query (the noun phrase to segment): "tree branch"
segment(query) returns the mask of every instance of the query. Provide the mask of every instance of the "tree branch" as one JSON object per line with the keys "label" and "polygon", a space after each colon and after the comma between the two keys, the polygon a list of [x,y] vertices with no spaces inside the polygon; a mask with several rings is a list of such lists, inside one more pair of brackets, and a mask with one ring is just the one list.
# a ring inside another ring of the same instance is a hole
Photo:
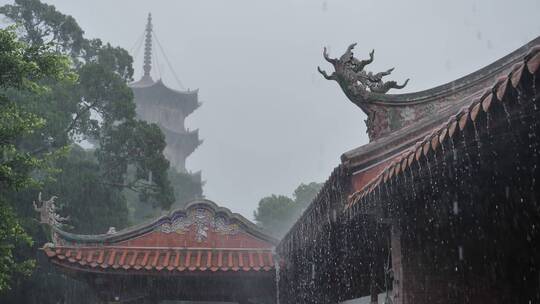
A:
{"label": "tree branch", "polygon": [[82,115],[87,112],[91,110],[99,101],[100,100],[95,100],[94,102],[88,105],[82,110],[76,113],[75,117],[74,117],[69,126],[65,129],[64,133],[68,134],[70,132],[74,129],[77,122],[81,116]]}
{"label": "tree branch", "polygon": [[133,191],[139,193],[144,190],[159,190],[159,188],[157,185],[144,183],[140,180],[136,180],[130,183],[123,183],[113,182],[103,181],[99,182],[100,184],[110,186],[128,189]]}

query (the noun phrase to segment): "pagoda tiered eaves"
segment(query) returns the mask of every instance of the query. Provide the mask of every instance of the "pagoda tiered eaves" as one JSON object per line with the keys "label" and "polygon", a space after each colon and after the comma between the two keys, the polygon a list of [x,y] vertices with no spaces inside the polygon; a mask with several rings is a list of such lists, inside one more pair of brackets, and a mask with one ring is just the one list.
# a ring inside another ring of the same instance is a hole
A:
{"label": "pagoda tiered eaves", "polygon": [[[200,171],[194,175],[186,168],[186,160],[202,142],[199,138],[199,134],[198,130],[189,130],[185,125],[185,119],[198,108],[201,104],[198,99],[198,89],[182,91],[168,87],[159,77],[156,81],[151,77],[152,65],[152,53],[153,29],[151,16],[149,13],[148,22],[146,26],[144,63],[143,68],[144,73],[139,80],[130,84],[132,90],[134,95],[134,101],[136,105],[136,113],[139,119],[158,125],[164,134],[166,145],[163,153],[169,162],[171,168],[178,173],[190,175],[191,179],[196,185],[198,195],[191,197],[195,198],[202,195],[202,186],[203,184]],[[172,185],[175,187],[184,187],[181,185]]]}
{"label": "pagoda tiered eaves", "polygon": [[134,99],[137,105],[136,110],[138,117],[146,121],[158,124],[163,132],[165,136],[167,144],[164,153],[167,158],[175,169],[180,172],[187,172],[186,165],[186,159],[202,142],[198,136],[198,130],[190,130],[186,129],[184,124],[186,117],[199,107],[198,96],[198,90],[184,92],[171,89],[164,85],[161,79],[153,83],[151,79],[144,81],[142,80],[131,85],[134,95]]}
{"label": "pagoda tiered eaves", "polygon": [[164,107],[169,107],[172,109],[180,108],[185,116],[191,115],[201,104],[198,100],[198,89],[183,91],[172,89],[166,86],[161,79],[160,79],[155,82],[135,82],[130,85],[137,99],[141,102],[147,102],[151,104],[157,104]]}

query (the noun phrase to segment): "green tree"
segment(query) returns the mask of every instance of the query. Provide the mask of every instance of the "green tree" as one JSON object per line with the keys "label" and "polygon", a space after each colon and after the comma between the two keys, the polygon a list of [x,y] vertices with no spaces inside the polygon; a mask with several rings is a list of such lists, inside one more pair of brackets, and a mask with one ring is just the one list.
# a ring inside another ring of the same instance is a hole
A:
{"label": "green tree", "polygon": [[297,204],[289,197],[282,195],[271,195],[271,196],[262,198],[259,202],[258,208],[254,213],[254,217],[257,223],[261,226],[268,232],[277,237],[282,237],[287,231],[291,224],[295,220]]}
{"label": "green tree", "polygon": [[168,174],[171,182],[174,186],[175,192],[175,206],[179,207],[184,206],[186,202],[193,199],[202,197],[201,182],[191,175],[191,174],[180,172],[173,168],[170,168]]}
{"label": "green tree", "polygon": [[293,195],[294,200],[299,208],[300,211],[302,211],[310,205],[321,189],[323,185],[322,183],[312,182],[308,184],[301,184],[294,190]]}
{"label": "green tree", "polygon": [[[143,200],[151,203],[155,206],[168,207],[174,202],[174,194],[167,175],[169,164],[162,153],[165,146],[164,136],[156,125],[147,123],[136,119],[132,91],[126,84],[133,79],[132,57],[123,49],[106,44],[98,39],[84,39],[84,31],[79,27],[74,19],[57,11],[54,6],[42,3],[38,0],[16,0],[14,4],[0,7],[0,12],[16,23],[21,25],[23,39],[31,45],[52,44],[57,52],[69,55],[72,60],[74,72],[80,76],[75,84],[62,82],[53,84],[49,93],[36,99],[20,96],[19,100],[48,121],[42,136],[24,143],[39,151],[57,148],[81,139],[86,139],[96,144],[97,159],[103,184],[119,189],[129,189],[138,193]],[[128,167],[133,167],[135,174],[127,174]]]}
{"label": "green tree", "polygon": [[[68,225],[72,226],[75,232],[85,234],[98,234],[107,232],[109,227],[127,227],[128,212],[126,199],[120,190],[103,184],[99,172],[99,167],[91,150],[87,151],[77,146],[73,146],[69,155],[56,162],[56,167],[61,170],[54,181],[45,186],[46,193],[58,196],[57,202],[63,213],[69,216]],[[70,202],[78,202],[76,205]]]}
{"label": "green tree", "polygon": [[51,51],[49,46],[30,46],[18,40],[13,28],[0,29],[0,153],[1,157],[0,162],[0,293],[10,287],[9,283],[14,275],[19,274],[28,275],[34,263],[31,259],[20,259],[14,254],[19,246],[28,246],[32,244],[30,236],[26,234],[6,197],[11,192],[20,191],[38,183],[43,180],[35,177],[44,176],[39,172],[44,173],[53,156],[50,152],[45,154],[37,153],[19,145],[20,141],[25,138],[30,137],[44,126],[45,122],[42,118],[30,112],[11,98],[13,92],[23,92],[27,95],[38,97],[48,91],[49,87],[43,84],[41,80],[49,79],[57,81],[67,79],[68,69],[66,58]]}
{"label": "green tree", "polygon": [[[36,215],[30,203],[41,190],[46,198],[58,194],[57,204],[63,215],[71,215],[69,223],[77,233],[104,233],[109,225],[124,228],[127,224],[126,189],[136,194],[149,205],[167,207],[174,201],[174,194],[167,175],[169,164],[162,154],[165,144],[164,137],[157,126],[136,119],[132,93],[127,84],[133,76],[132,60],[127,51],[104,43],[98,39],[86,39],[82,30],[73,18],[56,11],[55,7],[36,0],[16,0],[13,4],[0,7],[0,13],[17,24],[18,41],[12,30],[8,37],[0,41],[1,56],[0,61],[1,78],[0,157],[0,289],[5,289],[6,283],[11,282],[12,292],[1,294],[0,303],[94,303],[91,295],[80,296],[81,292],[87,292],[84,286],[56,273],[48,263],[38,263],[30,278],[26,278],[33,260],[40,255],[38,248],[48,241],[47,236],[35,219]],[[94,144],[94,149],[86,151],[76,145],[84,139]],[[36,241],[31,245],[29,234]],[[16,47],[10,47],[12,41]]]}
{"label": "green tree", "polygon": [[274,236],[279,238],[283,237],[305,209],[307,208],[320,190],[323,184],[313,182],[308,184],[302,184],[295,189],[293,193],[293,199],[283,195],[273,195],[262,198],[259,202],[257,210],[254,213],[254,217],[258,225]]}
{"label": "green tree", "polygon": [[45,45],[51,42],[55,42],[54,46],[56,51],[61,53],[68,54],[72,57],[77,57],[83,52],[84,46],[87,43],[83,37],[84,32],[78,25],[73,17],[64,15],[56,10],[54,6],[41,3],[39,0],[16,0],[13,5],[6,5],[0,8],[0,13],[19,23],[26,32],[22,37],[24,41],[31,45]]}

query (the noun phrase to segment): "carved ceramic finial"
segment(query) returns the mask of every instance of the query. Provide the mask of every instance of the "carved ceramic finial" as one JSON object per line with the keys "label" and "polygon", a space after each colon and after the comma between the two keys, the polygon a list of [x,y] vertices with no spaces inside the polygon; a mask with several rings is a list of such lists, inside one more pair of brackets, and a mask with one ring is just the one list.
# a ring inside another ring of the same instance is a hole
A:
{"label": "carved ceramic finial", "polygon": [[[349,46],[344,54],[338,59],[329,57],[326,48],[323,49],[323,57],[334,66],[335,70],[330,76],[323,70],[318,67],[318,71],[328,80],[334,80],[338,82],[349,98],[354,97],[360,97],[362,101],[369,101],[370,93],[386,94],[391,89],[400,89],[405,87],[408,82],[408,78],[404,83],[400,85],[395,81],[383,81],[383,77],[391,74],[393,68],[386,71],[374,74],[371,72],[366,72],[364,69],[367,65],[373,62],[374,56],[374,49],[369,54],[370,58],[365,60],[359,60],[354,57],[353,50],[357,43],[354,43]],[[356,104],[359,100],[353,100]]]}
{"label": "carved ceramic finial", "polygon": [[409,78],[404,83],[399,84],[395,81],[383,81],[383,77],[390,75],[394,69],[394,67],[383,72],[376,73],[368,72],[364,70],[366,66],[373,62],[374,58],[374,50],[370,51],[368,59],[360,60],[354,57],[353,50],[357,43],[352,43],[347,49],[343,55],[339,58],[332,58],[329,56],[326,48],[323,49],[323,58],[334,66],[335,71],[330,75],[319,67],[318,68],[319,73],[327,80],[333,80],[337,82],[347,97],[356,105],[361,108],[368,117],[366,121],[367,129],[370,139],[376,138],[391,129],[390,117],[387,113],[387,109],[382,109],[375,105],[385,98],[382,94],[386,94],[391,89],[402,89],[408,84]]}
{"label": "carved ceramic finial", "polygon": [[63,222],[69,219],[68,217],[64,218],[57,214],[57,208],[55,204],[56,196],[52,196],[49,200],[44,201],[42,200],[41,191],[38,195],[38,201],[33,201],[34,210],[40,213],[40,223],[49,225],[56,228],[60,228],[63,226]]}

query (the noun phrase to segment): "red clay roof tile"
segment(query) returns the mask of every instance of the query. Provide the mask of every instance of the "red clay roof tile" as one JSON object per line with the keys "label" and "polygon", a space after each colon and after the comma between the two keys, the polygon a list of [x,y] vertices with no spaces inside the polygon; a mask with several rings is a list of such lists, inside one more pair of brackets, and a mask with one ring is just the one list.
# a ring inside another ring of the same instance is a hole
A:
{"label": "red clay roof tile", "polygon": [[[520,85],[524,78],[525,66],[527,67],[529,73],[536,77],[540,69],[540,46],[535,46],[529,53],[523,63],[515,65],[510,73],[505,77],[499,78],[493,86],[491,90],[478,99],[472,100],[470,105],[461,109],[457,114],[451,117],[448,122],[431,133],[435,137],[428,136],[421,141],[394,158],[387,167],[363,187],[349,196],[349,201],[345,208],[349,208],[363,199],[382,183],[386,183],[393,174],[399,175],[399,170],[395,170],[395,162],[407,158],[407,165],[411,166],[414,161],[419,161],[422,155],[426,155],[430,146],[435,151],[447,138],[451,138],[456,132],[458,125],[461,131],[466,127],[469,121],[475,121],[481,109],[485,112],[488,113],[493,102],[507,100],[508,94],[513,94]],[[404,172],[403,167],[401,172]]]}
{"label": "red clay roof tile", "polygon": [[[226,271],[230,270],[237,271],[241,270],[246,271],[269,271],[274,269],[274,262],[271,250],[263,249],[213,249],[209,248],[199,249],[182,249],[142,248],[110,247],[91,247],[62,246],[54,248],[47,247],[43,248],[47,256],[56,264],[70,268],[76,268],[84,270],[101,269],[105,271],[137,270],[154,271],[182,271],[186,270],[193,271]],[[69,256],[74,258],[65,258]]]}

